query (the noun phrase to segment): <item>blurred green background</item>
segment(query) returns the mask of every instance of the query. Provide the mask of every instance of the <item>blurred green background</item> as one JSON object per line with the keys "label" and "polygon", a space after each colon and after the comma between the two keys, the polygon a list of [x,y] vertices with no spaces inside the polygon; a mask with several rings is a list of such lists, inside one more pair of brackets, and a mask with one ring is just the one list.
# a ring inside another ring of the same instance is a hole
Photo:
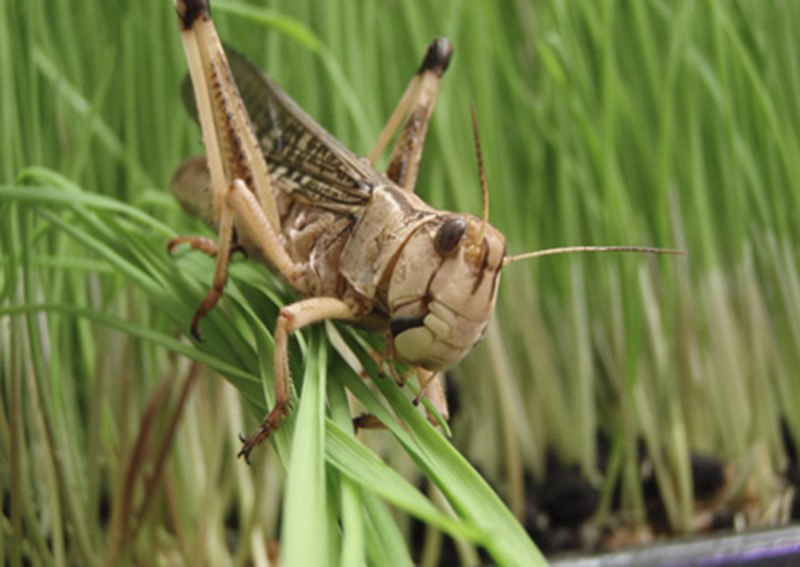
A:
{"label": "blurred green background", "polygon": [[[496,318],[486,341],[448,376],[460,409],[451,425],[455,447],[482,472],[521,520],[525,510],[525,475],[545,480],[548,450],[580,469],[602,495],[595,525],[647,523],[647,499],[641,483],[641,453],[647,453],[671,532],[691,532],[698,523],[689,455],[710,454],[725,462],[728,486],[716,503],[751,525],[779,522],[789,456],[781,437],[781,418],[796,437],[800,429],[800,281],[796,253],[800,168],[800,65],[796,48],[800,3],[773,1],[380,1],[212,3],[222,38],[269,72],[313,117],[360,155],[368,152],[433,37],[446,35],[456,47],[432,122],[417,193],[438,208],[479,213],[481,196],[468,107],[476,105],[490,190],[492,223],[506,234],[511,254],[553,246],[627,244],[686,249],[689,256],[592,255],[545,258],[511,266],[504,274]],[[199,129],[184,111],[179,86],[187,69],[169,0],[68,2],[0,0],[0,352],[4,559],[90,564],[112,560],[259,564],[281,539],[286,564],[303,563],[302,538],[325,537],[323,558],[333,562],[436,561],[438,529],[459,537],[461,560],[475,559],[481,545],[502,565],[536,555],[523,532],[466,463],[447,453],[425,421],[364,436],[374,453],[357,454],[343,384],[363,402],[371,395],[330,343],[334,327],[309,331],[297,354],[294,375],[310,377],[308,422],[297,416],[309,445],[303,449],[287,432],[249,468],[235,461],[236,433],[253,428],[271,399],[271,336],[276,309],[294,296],[252,262],[236,261],[229,293],[206,325],[208,340],[197,349],[179,338],[210,281],[211,261],[189,253],[170,259],[162,249],[171,235],[205,230],[168,196],[169,179],[182,158],[202,151]],[[380,400],[405,421],[411,392],[377,379]],[[400,509],[430,525],[422,557],[408,550],[409,520]],[[337,326],[374,378],[362,335]],[[178,353],[220,370],[245,396],[245,412],[226,383]],[[427,500],[413,490],[421,471],[438,487]],[[609,452],[598,458],[597,434],[609,440]],[[490,544],[492,529],[509,533],[505,542]],[[411,480],[405,492],[392,470]],[[392,467],[371,463],[376,453]]]}

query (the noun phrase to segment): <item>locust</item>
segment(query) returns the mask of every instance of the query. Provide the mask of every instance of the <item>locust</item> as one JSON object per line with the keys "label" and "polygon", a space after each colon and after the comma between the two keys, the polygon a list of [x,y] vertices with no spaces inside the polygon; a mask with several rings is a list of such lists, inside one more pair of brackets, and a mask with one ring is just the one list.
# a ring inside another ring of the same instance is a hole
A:
{"label": "locust", "polygon": [[[446,405],[441,394],[441,373],[461,361],[484,336],[495,307],[502,268],[516,261],[549,254],[576,251],[680,252],[643,247],[568,247],[508,256],[505,236],[488,222],[488,197],[474,110],[473,119],[483,198],[483,216],[437,210],[414,193],[427,131],[442,79],[453,54],[453,45],[445,38],[434,39],[369,156],[358,157],[305,113],[273,80],[242,56],[223,48],[206,0],[174,0],[207,156],[186,159],[175,175],[172,189],[185,208],[206,220],[218,233],[217,241],[197,236],[179,236],[167,244],[170,251],[185,243],[216,258],[212,287],[191,321],[191,335],[201,341],[200,323],[223,296],[232,251],[240,249],[265,262],[303,298],[280,309],[274,332],[275,404],[258,429],[245,439],[239,455],[249,462],[252,450],[279,428],[290,412],[291,378],[288,357],[289,336],[295,331],[330,318],[386,334],[389,356],[416,369],[423,391],[438,392],[438,409],[446,416]],[[386,172],[379,172],[374,165],[396,136]]]}

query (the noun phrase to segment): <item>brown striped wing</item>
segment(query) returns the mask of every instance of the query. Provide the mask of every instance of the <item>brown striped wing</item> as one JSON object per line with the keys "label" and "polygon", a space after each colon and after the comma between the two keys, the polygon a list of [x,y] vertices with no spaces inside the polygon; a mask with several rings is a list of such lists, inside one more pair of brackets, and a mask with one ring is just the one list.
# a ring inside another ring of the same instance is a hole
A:
{"label": "brown striped wing", "polygon": [[[237,85],[254,127],[269,168],[273,184],[299,201],[328,209],[356,214],[368,203],[373,186],[388,182],[365,159],[361,159],[318,124],[271,79],[246,58],[226,47],[226,53]],[[194,113],[194,97],[191,90],[191,81],[184,84],[184,98]]]}

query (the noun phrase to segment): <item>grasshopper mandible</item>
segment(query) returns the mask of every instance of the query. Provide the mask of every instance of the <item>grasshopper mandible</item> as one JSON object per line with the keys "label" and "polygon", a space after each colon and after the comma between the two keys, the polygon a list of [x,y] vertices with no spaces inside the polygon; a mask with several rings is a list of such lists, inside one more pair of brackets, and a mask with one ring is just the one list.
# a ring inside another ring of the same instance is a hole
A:
{"label": "grasshopper mandible", "polygon": [[[203,237],[180,237],[170,241],[169,250],[184,242],[217,258],[213,286],[196,312],[190,332],[200,340],[199,323],[223,295],[232,248],[240,247],[266,262],[305,298],[281,308],[274,331],[276,403],[258,430],[246,439],[239,454],[248,460],[251,451],[281,425],[289,411],[291,378],[287,355],[290,333],[324,319],[339,319],[387,334],[390,353],[399,361],[417,368],[423,391],[429,385],[439,386],[439,372],[457,364],[483,338],[495,306],[501,269],[513,261],[540,255],[579,250],[605,251],[612,250],[657,251],[646,247],[585,247],[545,250],[508,258],[504,235],[488,223],[488,195],[480,166],[484,197],[483,217],[436,210],[413,193],[428,126],[441,81],[453,51],[448,39],[435,39],[368,158],[357,157],[306,114],[284,91],[243,57],[225,53],[213,23],[207,0],[174,0],[208,157],[188,159],[179,169],[172,187],[186,208],[206,219],[218,232],[218,242]],[[378,172],[373,165],[406,119],[385,173]],[[479,166],[481,161],[476,127]]]}

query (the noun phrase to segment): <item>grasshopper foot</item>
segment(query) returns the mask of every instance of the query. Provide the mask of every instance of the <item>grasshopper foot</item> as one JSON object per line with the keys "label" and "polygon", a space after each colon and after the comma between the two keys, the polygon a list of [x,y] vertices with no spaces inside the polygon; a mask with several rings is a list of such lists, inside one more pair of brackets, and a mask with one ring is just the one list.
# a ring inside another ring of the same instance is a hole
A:
{"label": "grasshopper foot", "polygon": [[[239,439],[243,446],[237,454],[237,458],[241,458],[243,457],[247,464],[251,465],[250,452],[260,443],[262,439],[254,439],[260,431],[255,435],[251,435],[249,438],[240,433],[239,435]],[[264,438],[268,437],[269,433],[268,432]]]}
{"label": "grasshopper foot", "polygon": [[236,458],[244,458],[247,463],[251,464],[250,454],[256,447],[269,438],[272,433],[278,429],[288,415],[289,411],[286,405],[278,404],[270,413],[257,430],[246,438],[240,434],[239,438],[243,445]]}
{"label": "grasshopper foot", "polygon": [[167,246],[167,253],[172,254],[176,248],[182,244],[189,244],[191,248],[202,252],[211,257],[216,257],[218,254],[219,248],[216,242],[210,238],[199,236],[179,236],[168,241]]}
{"label": "grasshopper foot", "polygon": [[374,414],[364,414],[357,417],[353,418],[353,427],[357,433],[360,429],[386,429],[386,425],[379,420]]}
{"label": "grasshopper foot", "polygon": [[216,285],[210,290],[197,310],[194,316],[190,327],[190,331],[193,337],[199,342],[203,342],[203,335],[199,327],[201,322],[216,305],[223,294],[224,283],[221,285]]}
{"label": "grasshopper foot", "polygon": [[[176,248],[183,244],[187,244],[193,249],[202,252],[208,256],[214,258],[219,254],[219,247],[216,241],[208,237],[196,236],[179,236],[168,241],[167,246],[167,252],[172,255]],[[240,244],[236,243],[231,246],[231,254],[240,253],[245,260],[249,257],[246,249]]]}
{"label": "grasshopper foot", "polygon": [[192,321],[190,328],[190,332],[192,336],[196,341],[200,342],[204,342],[204,337],[199,327],[200,321],[206,314],[205,312],[202,312],[202,306],[195,314]]}
{"label": "grasshopper foot", "polygon": [[242,447],[237,454],[237,458],[243,458],[248,465],[252,464],[251,461],[250,455],[253,450],[264,441],[269,438],[271,431],[263,424],[256,432],[248,437],[244,437],[240,433],[239,438],[242,443]]}

